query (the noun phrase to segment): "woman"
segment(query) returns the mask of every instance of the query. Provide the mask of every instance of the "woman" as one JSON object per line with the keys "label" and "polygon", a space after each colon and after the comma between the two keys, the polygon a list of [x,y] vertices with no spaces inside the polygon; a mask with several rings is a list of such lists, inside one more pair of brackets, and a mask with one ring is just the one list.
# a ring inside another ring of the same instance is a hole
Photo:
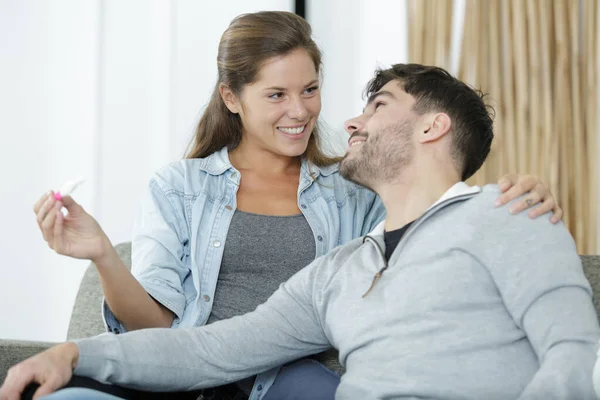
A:
{"label": "woman", "polygon": [[[321,60],[320,51],[312,39],[309,23],[294,14],[285,12],[261,12],[237,17],[222,36],[218,54],[218,82],[197,128],[194,145],[186,159],[169,165],[158,171],[151,180],[133,233],[131,274],[122,262],[96,221],[69,197],[57,202],[51,192],[34,206],[46,242],[60,254],[92,260],[99,271],[105,296],[104,315],[109,330],[115,333],[144,328],[198,326],[248,312],[266,300],[280,284],[300,269],[337,246],[367,233],[384,218],[384,208],[373,192],[340,178],[336,159],[322,153],[318,118],[321,108],[319,87]],[[333,398],[339,377],[313,360],[301,360],[236,384],[252,399]],[[513,198],[537,186],[536,179],[526,178],[507,196]],[[539,193],[531,192],[528,203],[538,203],[548,191],[538,185]],[[539,212],[554,207],[551,198]],[[64,206],[70,212],[66,219],[59,210]],[[125,391],[116,394],[126,397],[137,395]]]}

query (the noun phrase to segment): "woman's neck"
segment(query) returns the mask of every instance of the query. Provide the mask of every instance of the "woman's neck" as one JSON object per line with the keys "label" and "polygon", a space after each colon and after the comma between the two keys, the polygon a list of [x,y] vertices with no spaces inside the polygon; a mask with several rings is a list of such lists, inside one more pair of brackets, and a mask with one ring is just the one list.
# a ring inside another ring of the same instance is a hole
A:
{"label": "woman's neck", "polygon": [[276,154],[265,149],[261,149],[241,142],[240,145],[233,150],[229,152],[229,158],[231,163],[238,171],[247,170],[251,170],[259,173],[272,174],[278,174],[298,173],[301,163],[301,157],[292,157]]}

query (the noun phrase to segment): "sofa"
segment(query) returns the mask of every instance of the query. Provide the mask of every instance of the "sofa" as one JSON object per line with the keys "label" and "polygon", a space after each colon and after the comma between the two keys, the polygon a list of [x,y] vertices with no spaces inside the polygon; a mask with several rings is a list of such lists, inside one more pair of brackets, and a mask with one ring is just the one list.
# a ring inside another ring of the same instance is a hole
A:
{"label": "sofa", "polygon": [[[102,292],[98,274],[95,267],[91,264],[87,269],[81,282],[76,298],[67,335],[67,340],[89,337],[105,332],[100,312],[101,306]],[[53,345],[54,343],[11,340],[0,340],[0,383],[4,380],[8,369],[16,363],[42,351]],[[581,256],[584,271],[594,291],[594,304],[600,319],[600,267],[600,255]],[[115,246],[117,252],[127,267],[131,268],[131,243],[123,243]],[[342,372],[333,352],[326,352],[316,358],[331,369]]]}

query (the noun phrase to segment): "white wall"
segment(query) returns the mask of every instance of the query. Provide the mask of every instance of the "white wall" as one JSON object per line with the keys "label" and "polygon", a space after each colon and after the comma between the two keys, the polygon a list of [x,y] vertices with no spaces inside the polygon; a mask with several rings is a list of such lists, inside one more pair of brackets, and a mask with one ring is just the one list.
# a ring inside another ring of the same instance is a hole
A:
{"label": "white wall", "polygon": [[344,149],[348,137],[343,128],[344,121],[360,113],[365,103],[362,96],[365,85],[373,76],[376,66],[388,66],[393,63],[406,62],[408,58],[406,0],[307,0],[307,19],[311,22],[315,39],[323,51],[324,72],[322,120],[336,139],[332,140],[338,149]]}
{"label": "white wall", "polygon": [[[64,338],[73,300],[85,263],[56,257],[48,248],[38,232],[32,206],[43,192],[78,174],[93,178],[96,162],[95,142],[98,131],[98,66],[97,37],[99,22],[97,1],[20,1],[0,0],[0,149],[1,193],[0,207],[4,214],[0,228],[0,337],[29,339],[58,340]],[[94,207],[94,186],[87,184],[77,192],[77,199],[90,208]]]}
{"label": "white wall", "polygon": [[73,196],[100,221],[114,243],[129,240],[132,222],[141,195],[152,172],[169,161],[181,158],[200,111],[216,79],[216,54],[219,37],[233,17],[241,13],[266,9],[293,10],[292,0],[230,0],[222,2],[150,0],[0,0],[0,156],[1,188],[0,207],[4,212],[0,233],[0,338],[57,341],[65,340],[75,294],[87,263],[58,256],[46,246],[37,227],[32,209],[34,202],[45,192],[78,175],[84,175],[88,181]]}

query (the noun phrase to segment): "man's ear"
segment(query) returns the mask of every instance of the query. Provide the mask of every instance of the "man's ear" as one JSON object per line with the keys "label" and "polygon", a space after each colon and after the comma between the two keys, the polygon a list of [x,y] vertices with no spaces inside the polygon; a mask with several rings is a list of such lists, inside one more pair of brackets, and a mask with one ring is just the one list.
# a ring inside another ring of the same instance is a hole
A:
{"label": "man's ear", "polygon": [[230,87],[222,83],[219,86],[219,91],[222,99],[224,103],[229,110],[231,112],[235,114],[239,114],[239,99],[231,89]]}
{"label": "man's ear", "polygon": [[431,114],[431,117],[428,117],[423,131],[420,135],[419,140],[420,143],[424,143],[431,142],[438,140],[447,134],[451,131],[451,119],[447,114],[443,113],[439,113],[435,114]]}

